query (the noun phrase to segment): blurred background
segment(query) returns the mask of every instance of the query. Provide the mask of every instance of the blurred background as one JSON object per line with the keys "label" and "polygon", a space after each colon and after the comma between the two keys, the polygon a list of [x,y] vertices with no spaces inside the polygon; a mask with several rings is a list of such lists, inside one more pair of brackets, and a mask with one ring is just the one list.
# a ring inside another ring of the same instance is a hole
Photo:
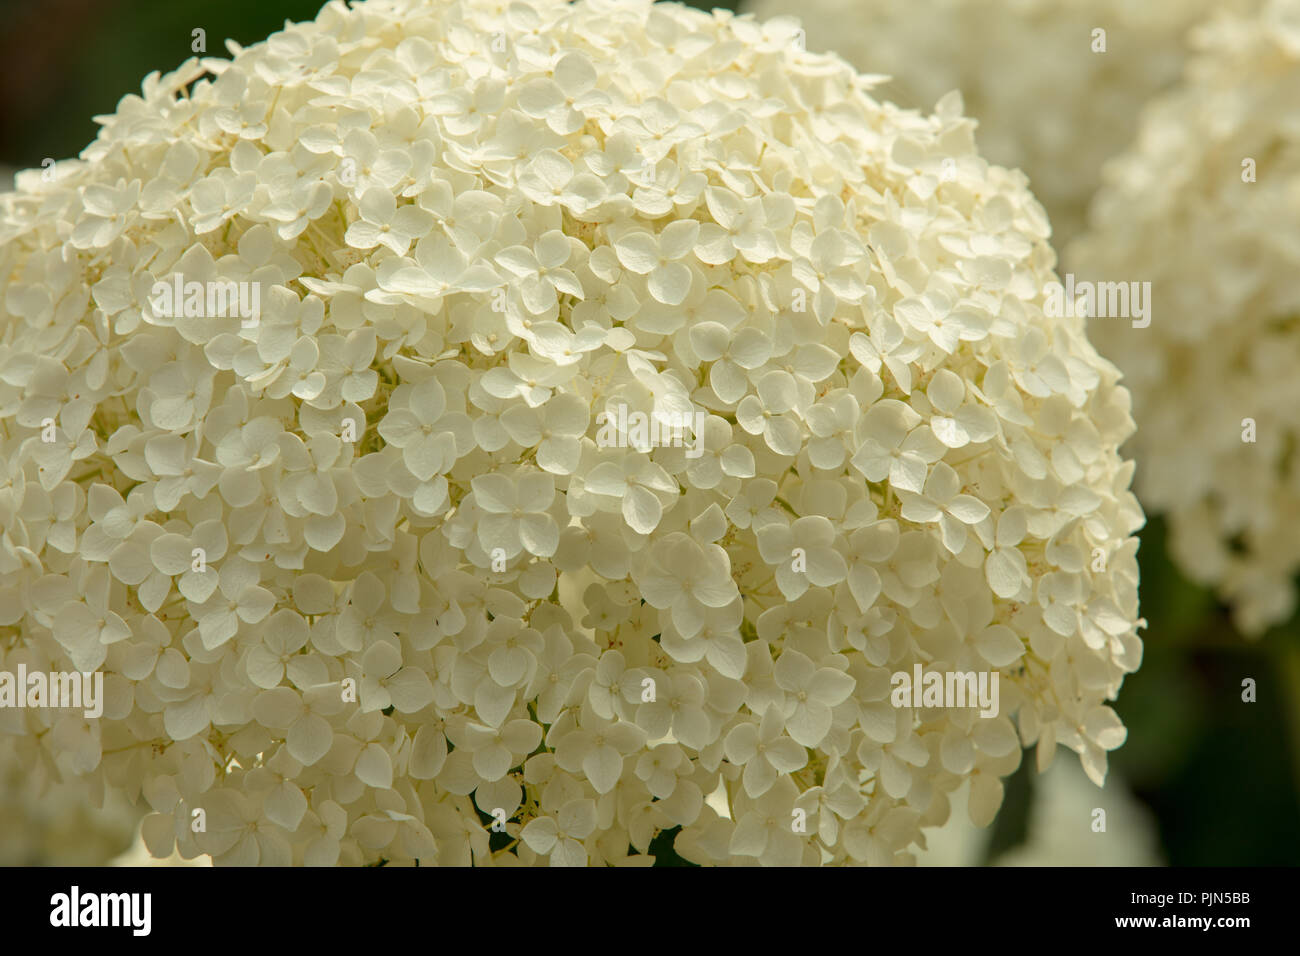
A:
{"label": "blurred background", "polygon": [[[1153,518],[1141,534],[1142,614],[1148,622],[1143,667],[1126,681],[1116,707],[1129,731],[1127,744],[1111,755],[1111,774],[1103,791],[1085,779],[1073,754],[1062,749],[1048,774],[1037,774],[1032,750],[1006,785],[1006,801],[995,823],[983,831],[970,826],[958,799],[951,824],[933,836],[923,864],[993,863],[1051,865],[1293,865],[1300,861],[1300,616],[1250,642],[1234,632],[1225,609],[1207,592],[1184,579],[1166,557],[1164,524]],[[320,0],[0,0],[0,166],[9,189],[13,170],[77,155],[97,134],[92,116],[108,113],[152,71],[169,71],[191,54],[192,30],[205,30],[208,55],[226,56],[225,37],[250,45],[292,21],[315,18]],[[0,773],[0,864],[142,863],[148,859],[132,834],[132,811],[115,806],[96,811],[74,805],[45,805],[37,815],[23,797],[22,772]],[[910,102],[885,86],[877,94],[911,107],[930,108],[934,104]],[[1093,808],[1107,810],[1107,832],[1092,832]],[[1242,702],[1242,681],[1256,681],[1257,702]],[[657,865],[686,865],[670,851],[661,854]],[[735,8],[735,1],[693,6]],[[1032,87],[1033,75],[1014,79]]]}

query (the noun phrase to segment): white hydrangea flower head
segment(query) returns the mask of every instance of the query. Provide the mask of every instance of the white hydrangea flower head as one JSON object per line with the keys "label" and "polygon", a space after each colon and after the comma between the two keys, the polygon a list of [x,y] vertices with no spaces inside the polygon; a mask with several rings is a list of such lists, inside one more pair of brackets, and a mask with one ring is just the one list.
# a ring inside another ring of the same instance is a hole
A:
{"label": "white hydrangea flower head", "polygon": [[[991,821],[1023,745],[1037,744],[1041,766],[1065,743],[1099,784],[1124,731],[1108,702],[1140,660],[1135,531],[1144,520],[1117,449],[1133,428],[1118,371],[1088,345],[1082,321],[1046,317],[1044,287],[1055,275],[1047,222],[1023,175],[984,162],[955,95],[928,116],[881,102],[846,62],[798,50],[789,26],[647,2],[340,2],[227,60],[191,62],[126,99],[79,161],[25,174],[0,219],[0,412],[4,418],[0,481],[0,665],[20,654],[107,675],[105,711],[62,772],[148,803],[144,840],[157,856],[211,854],[216,863],[641,863],[655,834],[676,828],[675,849],[697,864],[901,863],[949,813],[946,795],[970,779],[975,822]],[[894,706],[891,675],[915,668],[996,674],[1000,707],[987,719],[968,707]],[[200,290],[259,291],[260,315],[231,314],[183,292],[192,280]],[[35,738],[54,713],[26,710],[5,730]]]}
{"label": "white hydrangea flower head", "polygon": [[[1129,145],[1142,105],[1154,94],[1175,82],[1186,54],[1185,33],[1213,4],[1234,0],[856,0],[748,0],[743,8],[761,17],[792,16],[799,18],[810,49],[835,51],[866,72],[892,78],[880,91],[903,106],[927,109],[950,90],[961,90],[968,113],[978,121],[977,144],[990,161],[1027,172],[1034,193],[1049,213],[1057,249],[1082,229],[1088,202],[1099,184],[1102,163]],[[1104,53],[1092,31],[1105,30]]]}
{"label": "white hydrangea flower head", "polygon": [[[25,734],[22,722],[17,720],[7,732],[0,732],[0,866],[48,865],[79,866],[105,865],[129,846],[142,813],[119,794],[88,793],[77,779],[64,783],[51,778],[49,765],[40,762],[40,751]],[[13,189],[15,170],[0,165],[0,193]],[[76,721],[63,725],[76,731]]]}
{"label": "white hydrangea flower head", "polygon": [[1140,329],[1123,320],[1096,318],[1089,327],[1100,348],[1125,371],[1141,426],[1130,448],[1140,463],[1137,481],[1143,503],[1168,519],[1171,555],[1189,577],[1213,588],[1231,605],[1237,627],[1253,637],[1294,613],[1300,548],[1291,519],[1300,513],[1300,496],[1294,480],[1294,449],[1300,437],[1300,394],[1294,372],[1300,351],[1295,318],[1300,315],[1299,254],[1294,223],[1300,179],[1296,104],[1300,89],[1300,2],[1269,0],[1251,14],[1225,13],[1194,32],[1197,53],[1182,84],[1150,105],[1133,148],[1115,163],[1095,201],[1093,226],[1068,251],[1081,279],[1150,281],[1151,325]]}

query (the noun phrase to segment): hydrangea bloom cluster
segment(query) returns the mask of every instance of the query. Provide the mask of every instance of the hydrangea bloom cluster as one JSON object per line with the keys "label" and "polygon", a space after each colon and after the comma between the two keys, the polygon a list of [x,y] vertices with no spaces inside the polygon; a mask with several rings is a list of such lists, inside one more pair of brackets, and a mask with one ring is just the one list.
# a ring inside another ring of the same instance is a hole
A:
{"label": "hydrangea bloom cluster", "polygon": [[[106,672],[104,719],[10,710],[4,729],[71,778],[147,800],[144,836],[154,854],[209,852],[221,863],[640,863],[657,832],[676,828],[675,849],[697,864],[904,863],[967,779],[976,823],[991,820],[1024,744],[1071,746],[1098,784],[1125,730],[1106,703],[1138,664],[1136,530],[1143,520],[1117,447],[1132,431],[1128,395],[1075,320],[1046,317],[1043,286],[1054,277],[1047,221],[1021,175],[982,162],[956,95],[929,116],[883,104],[843,60],[801,52],[788,26],[644,1],[340,2],[227,60],[191,62],[124,100],[80,161],[25,175],[0,217],[0,410],[5,418],[0,480],[0,660]],[[999,673],[1000,711],[893,705],[890,677],[914,668]],[[212,288],[261,290],[256,319],[163,303],[174,276]],[[694,444],[654,444],[620,424],[639,416],[662,425],[694,419]]]}
{"label": "hydrangea bloom cluster", "polygon": [[[23,765],[15,736],[0,732],[0,866],[102,866],[129,847],[140,820],[140,810],[118,795],[110,795],[106,806],[98,793],[89,793],[74,780],[68,783],[54,782],[48,765]],[[0,165],[0,194],[12,189],[15,171]],[[21,733],[22,722],[16,723],[14,733]]]}
{"label": "hydrangea bloom cluster", "polygon": [[1192,579],[1215,586],[1233,606],[1235,623],[1252,636],[1292,615],[1297,598],[1292,578],[1300,567],[1300,543],[1292,520],[1300,511],[1295,452],[1300,433],[1300,395],[1294,371],[1300,358],[1296,321],[1300,311],[1300,248],[1294,223],[1300,186],[1300,132],[1295,121],[1300,90],[1300,4],[1293,0],[1256,3],[1253,14],[1225,14],[1194,34],[1198,50],[1181,85],[1151,105],[1133,149],[1116,162],[1095,202],[1093,227],[1069,251],[1081,277],[1150,281],[1154,315],[1148,328],[1134,329],[1124,321],[1097,319],[1090,329],[1099,345],[1127,374],[1141,428],[1132,447],[1141,464],[1139,486],[1144,503],[1169,516],[1171,553]]}
{"label": "hydrangea bloom cluster", "polygon": [[[790,15],[800,17],[811,48],[835,50],[861,69],[894,78],[884,91],[903,105],[928,108],[951,89],[962,90],[969,113],[980,122],[977,137],[982,153],[994,162],[1026,171],[1035,194],[1049,211],[1057,248],[1082,230],[1088,203],[1099,184],[1102,163],[1129,146],[1143,103],[1176,81],[1186,53],[1184,34],[1217,0],[811,0],[749,0],[745,7],[763,16]],[[1095,29],[1105,30],[1105,52],[1094,52]]]}

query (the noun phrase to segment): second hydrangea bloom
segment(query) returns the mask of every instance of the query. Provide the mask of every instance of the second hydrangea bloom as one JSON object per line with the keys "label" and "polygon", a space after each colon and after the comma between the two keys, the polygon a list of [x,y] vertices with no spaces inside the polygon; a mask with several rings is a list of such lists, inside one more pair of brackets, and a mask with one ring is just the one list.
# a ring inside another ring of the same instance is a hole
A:
{"label": "second hydrangea bloom", "polygon": [[860,0],[751,0],[742,7],[762,17],[785,15],[799,18],[811,49],[836,51],[863,71],[891,77],[883,92],[904,105],[927,109],[947,92],[960,89],[970,114],[980,122],[976,141],[990,161],[1024,170],[1049,213],[1058,250],[1084,228],[1087,206],[1100,183],[1103,163],[1129,146],[1142,108],[1154,95],[1175,83],[1187,52],[1185,32],[1213,8],[1240,0]]}
{"label": "second hydrangea bloom", "polygon": [[1235,624],[1254,636],[1292,616],[1297,602],[1293,578],[1300,565],[1300,540],[1293,530],[1300,499],[1296,489],[1297,389],[1300,249],[1296,229],[1300,180],[1296,103],[1300,93],[1300,4],[1292,0],[1260,0],[1209,22],[1195,34],[1198,52],[1181,84],[1151,105],[1134,146],[1114,164],[1094,207],[1094,225],[1067,252],[1082,278],[1107,280],[1139,278],[1150,282],[1155,315],[1146,329],[1102,317],[1091,321],[1090,334],[1125,372],[1135,396],[1135,413],[1142,426],[1132,446],[1140,462],[1138,489],[1149,509],[1169,515],[1171,553],[1189,576],[1216,589],[1233,607]]}

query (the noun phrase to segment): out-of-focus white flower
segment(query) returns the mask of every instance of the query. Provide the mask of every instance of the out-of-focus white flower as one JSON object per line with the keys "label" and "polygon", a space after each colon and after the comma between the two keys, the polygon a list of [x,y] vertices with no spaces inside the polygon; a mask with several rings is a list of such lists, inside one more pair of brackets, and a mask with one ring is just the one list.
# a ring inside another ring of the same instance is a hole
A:
{"label": "out-of-focus white flower", "polygon": [[[224,61],[191,62],[126,99],[79,161],[25,174],[0,207],[0,665],[26,660],[104,669],[107,701],[98,723],[37,710],[2,710],[0,730],[91,794],[109,788],[148,803],[142,836],[151,853],[230,864],[620,863],[675,826],[680,853],[702,864],[905,863],[964,778],[974,780],[976,822],[992,820],[1022,744],[1038,744],[1040,764],[1065,742],[1097,781],[1124,733],[1106,704],[1140,660],[1134,532],[1143,521],[1117,448],[1132,430],[1116,371],[1090,348],[1081,320],[1044,314],[1053,261],[1046,220],[1020,174],[984,163],[955,96],[929,116],[883,103],[844,61],[799,50],[789,26],[633,0],[432,3],[428,0],[341,3]],[[891,674],[996,670],[999,712],[891,704]]]}
{"label": "out-of-focus white flower", "polygon": [[[1060,761],[1034,780],[1024,842],[1007,850],[990,861],[995,866],[1163,866],[1156,822],[1151,813],[1130,791],[1121,777],[1109,776],[1104,790],[1099,790],[1072,761]],[[990,831],[973,827],[966,814],[969,791],[964,785],[951,795],[953,813],[946,825],[926,833],[927,847],[916,855],[921,866],[979,866],[986,860]],[[1095,811],[1104,810],[1104,819]]]}
{"label": "out-of-focus white flower", "polygon": [[[1163,866],[1156,823],[1150,811],[1132,795],[1122,779],[1109,780],[1105,791],[1098,791],[1084,776],[1076,765],[1063,761],[1037,779],[1025,843],[997,857],[994,864],[1009,866]],[[1096,810],[1104,810],[1104,818],[1097,814]]]}
{"label": "out-of-focus white flower", "polygon": [[[881,90],[903,106],[928,109],[949,91],[960,90],[969,114],[979,122],[977,138],[982,153],[992,162],[1024,170],[1049,214],[1057,248],[1083,229],[1088,202],[1099,184],[1102,164],[1128,146],[1144,103],[1176,80],[1186,53],[1186,31],[1220,0],[893,0],[747,0],[742,9],[762,17],[793,16],[801,22],[809,49],[836,51],[864,72],[891,77]],[[955,166],[937,162],[923,168],[934,183],[955,175]],[[1097,29],[1105,30],[1105,52],[1095,52]]]}
{"label": "out-of-focus white flower", "polygon": [[1300,566],[1300,539],[1292,531],[1300,509],[1295,453],[1300,436],[1300,327],[1300,244],[1295,223],[1300,185],[1296,102],[1300,92],[1300,5],[1293,0],[1261,0],[1250,15],[1224,13],[1195,33],[1198,50],[1183,81],[1146,112],[1134,147],[1113,164],[1093,209],[1093,226],[1067,251],[1082,281],[1149,281],[1149,326],[1139,327],[1124,319],[1096,318],[1089,324],[1099,348],[1124,371],[1133,396],[1133,414],[1142,425],[1132,443],[1142,501],[1168,517],[1171,553],[1188,577],[1214,588],[1232,606],[1235,624],[1251,637],[1289,618],[1296,607],[1295,575]]}

